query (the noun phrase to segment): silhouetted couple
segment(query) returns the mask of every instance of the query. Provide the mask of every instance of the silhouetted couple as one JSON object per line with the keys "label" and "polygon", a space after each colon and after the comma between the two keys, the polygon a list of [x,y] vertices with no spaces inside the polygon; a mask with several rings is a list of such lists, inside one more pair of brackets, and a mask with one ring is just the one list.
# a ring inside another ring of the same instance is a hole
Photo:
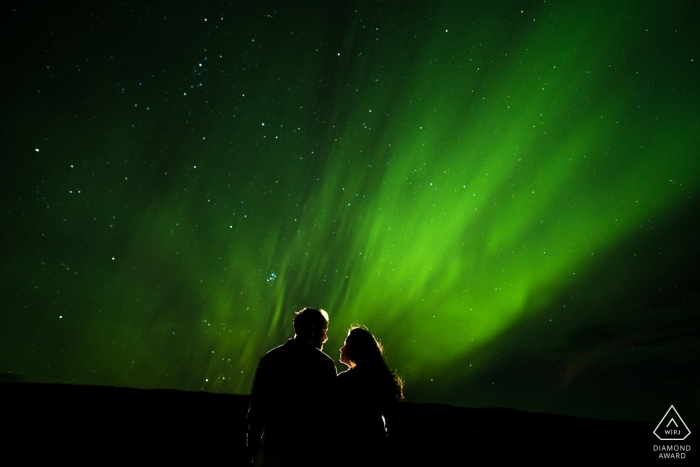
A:
{"label": "silhouetted couple", "polygon": [[361,465],[372,465],[380,463],[386,451],[388,435],[392,433],[396,420],[397,404],[403,397],[401,380],[390,371],[383,359],[381,346],[368,330],[352,326],[340,351],[340,361],[350,368],[337,375],[334,361],[321,350],[327,339],[328,315],[324,310],[305,308],[296,313],[294,321],[295,337],[266,353],[259,362],[254,381],[248,418],[248,445],[254,465],[264,467]]}

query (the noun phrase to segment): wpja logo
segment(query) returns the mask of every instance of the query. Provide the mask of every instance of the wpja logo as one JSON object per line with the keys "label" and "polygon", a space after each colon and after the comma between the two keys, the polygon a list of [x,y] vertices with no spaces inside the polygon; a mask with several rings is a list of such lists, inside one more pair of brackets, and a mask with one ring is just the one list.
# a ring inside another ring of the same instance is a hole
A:
{"label": "wpja logo", "polygon": [[[672,404],[669,409],[656,427],[654,433],[660,441],[683,441],[689,436],[690,431]],[[674,443],[667,443],[669,444],[654,445],[654,451],[659,453],[659,458],[685,459],[687,452],[691,450],[691,446]]]}

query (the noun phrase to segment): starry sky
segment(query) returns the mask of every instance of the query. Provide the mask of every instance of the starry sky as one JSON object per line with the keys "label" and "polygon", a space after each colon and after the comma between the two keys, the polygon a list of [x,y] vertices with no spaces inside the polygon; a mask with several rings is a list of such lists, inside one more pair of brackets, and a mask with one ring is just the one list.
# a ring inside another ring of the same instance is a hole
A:
{"label": "starry sky", "polygon": [[332,318],[326,352],[336,359],[349,324],[363,323],[385,344],[387,361],[405,380],[408,400],[476,407],[503,407],[597,418],[659,420],[672,403],[689,424],[700,422],[700,277],[700,22],[692,1],[504,1],[338,1],[295,2],[163,1],[40,1],[6,2],[0,7],[4,50],[2,54],[0,234],[0,379],[248,394],[258,356],[291,336],[293,312],[304,306],[324,307]]}

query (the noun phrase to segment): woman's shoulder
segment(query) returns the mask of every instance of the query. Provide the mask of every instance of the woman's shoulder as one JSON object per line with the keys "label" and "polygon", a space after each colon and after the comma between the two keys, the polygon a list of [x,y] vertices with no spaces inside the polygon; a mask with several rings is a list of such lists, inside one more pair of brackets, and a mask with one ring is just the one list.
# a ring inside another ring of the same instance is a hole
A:
{"label": "woman's shoulder", "polygon": [[357,374],[355,370],[356,369],[348,369],[339,373],[337,376],[339,380],[344,381],[353,379],[356,375]]}
{"label": "woman's shoulder", "polygon": [[372,380],[371,375],[364,371],[358,367],[355,367],[344,371],[338,374],[338,381],[342,386],[342,384],[361,385],[366,382]]}
{"label": "woman's shoulder", "polygon": [[341,384],[366,385],[374,385],[381,380],[381,375],[369,368],[365,368],[357,366],[347,370],[338,374],[338,380]]}
{"label": "woman's shoulder", "polygon": [[338,374],[337,379],[337,388],[341,393],[354,394],[353,397],[356,397],[357,390],[363,385],[359,383],[361,382],[355,377],[356,373],[353,369],[348,369]]}

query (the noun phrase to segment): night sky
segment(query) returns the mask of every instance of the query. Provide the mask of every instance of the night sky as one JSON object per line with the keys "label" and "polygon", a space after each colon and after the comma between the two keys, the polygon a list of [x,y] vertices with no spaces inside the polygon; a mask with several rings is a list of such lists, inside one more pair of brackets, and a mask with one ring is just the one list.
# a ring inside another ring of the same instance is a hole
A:
{"label": "night sky", "polygon": [[0,9],[2,51],[0,235],[0,380],[160,388],[246,394],[259,356],[292,335],[293,312],[306,305],[324,308],[332,318],[326,352],[336,359],[349,324],[362,322],[385,344],[387,361],[405,379],[407,400],[477,407],[505,407],[597,418],[659,420],[672,403],[688,424],[700,423],[700,21],[694,1],[423,1],[193,2],[120,2],[36,1],[4,2]]}

